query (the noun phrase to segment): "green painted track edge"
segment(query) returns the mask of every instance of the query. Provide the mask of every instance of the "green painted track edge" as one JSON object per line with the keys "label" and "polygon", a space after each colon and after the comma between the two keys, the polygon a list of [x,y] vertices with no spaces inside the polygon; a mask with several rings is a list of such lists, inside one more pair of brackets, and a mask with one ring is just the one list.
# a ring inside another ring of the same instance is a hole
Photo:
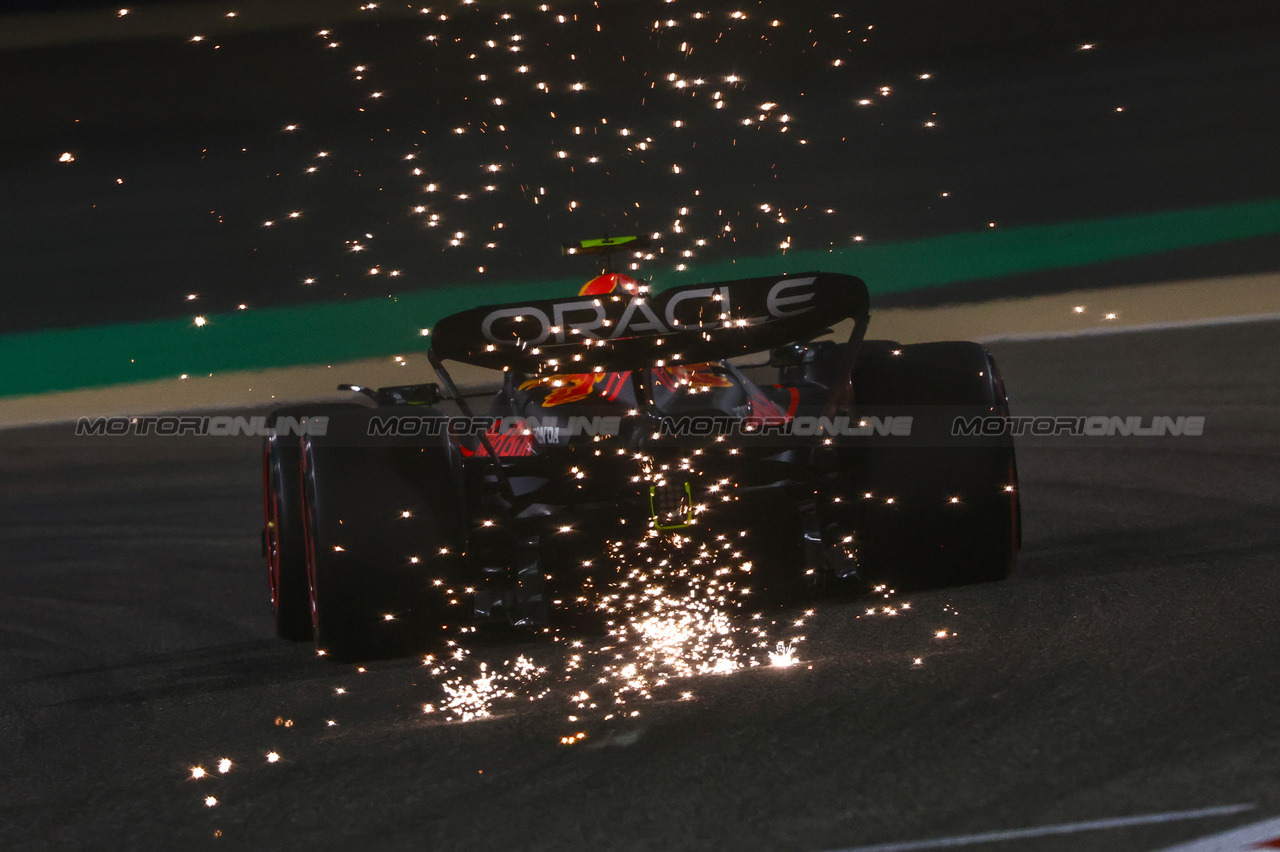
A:
{"label": "green painted track edge", "polygon": [[[573,293],[588,274],[532,281],[445,286],[379,298],[208,315],[202,328],[188,318],[0,335],[0,398],[233,371],[340,362],[425,351],[430,339],[421,333],[445,315],[479,305]],[[653,276],[657,287],[812,270],[850,273],[865,279],[873,296],[1094,263],[1280,233],[1280,198],[1245,203],[1073,222],[956,234],[883,245],[855,244],[837,249],[801,251],[700,264],[679,272],[672,268]]]}

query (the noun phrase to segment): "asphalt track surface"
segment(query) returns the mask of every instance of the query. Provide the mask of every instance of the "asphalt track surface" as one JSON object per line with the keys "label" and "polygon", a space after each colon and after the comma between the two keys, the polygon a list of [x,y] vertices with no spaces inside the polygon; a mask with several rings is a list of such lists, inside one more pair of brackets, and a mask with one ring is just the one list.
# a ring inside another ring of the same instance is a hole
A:
{"label": "asphalt track surface", "polygon": [[[915,593],[899,617],[864,617],[866,599],[819,602],[798,667],[699,678],[643,707],[643,714],[567,748],[564,704],[539,702],[472,723],[440,723],[420,714],[428,684],[417,658],[371,663],[364,674],[272,636],[259,543],[259,465],[256,441],[137,443],[115,449],[68,440],[66,427],[6,432],[1,437],[0,702],[0,846],[13,849],[132,848],[728,849],[817,850],[1236,804],[1257,806],[1248,814],[1045,838],[974,848],[1148,850],[1279,813],[1280,632],[1274,626],[1280,595],[1280,414],[1277,323],[995,345],[1018,413],[1203,414],[1203,438],[1024,439],[1019,452],[1026,540],[1018,573],[1004,583]],[[478,654],[553,653],[546,645],[496,640],[476,646]],[[235,761],[225,777],[215,771],[222,756]],[[213,777],[191,779],[196,764]]]}

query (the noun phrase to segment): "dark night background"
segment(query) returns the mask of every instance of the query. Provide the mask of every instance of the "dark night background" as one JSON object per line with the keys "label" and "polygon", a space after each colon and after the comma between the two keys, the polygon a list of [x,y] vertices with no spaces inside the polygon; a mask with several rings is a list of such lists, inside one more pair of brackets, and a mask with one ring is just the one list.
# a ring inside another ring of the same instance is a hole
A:
{"label": "dark night background", "polygon": [[[1129,3],[747,3],[742,21],[719,9],[699,20],[692,5],[630,1],[539,11],[530,3],[458,5],[447,21],[378,10],[333,24],[330,38],[308,25],[254,30],[252,6],[230,25],[210,5],[208,21],[228,29],[191,43],[189,34],[13,49],[0,53],[2,183],[0,244],[8,302],[0,332],[187,315],[193,292],[202,313],[359,297],[472,282],[556,278],[592,270],[559,258],[561,242],[608,233],[659,232],[657,256],[640,271],[660,277],[676,264],[853,244],[856,234],[870,244],[958,232],[1269,198],[1279,193],[1275,6],[1267,3],[1161,4]],[[1269,269],[1278,255],[1275,239],[1099,270],[1095,282]],[[111,35],[170,7],[137,5],[123,20],[102,8],[102,30]],[[1064,276],[1049,273],[974,292],[1067,287]],[[706,83],[677,89],[667,75]]]}

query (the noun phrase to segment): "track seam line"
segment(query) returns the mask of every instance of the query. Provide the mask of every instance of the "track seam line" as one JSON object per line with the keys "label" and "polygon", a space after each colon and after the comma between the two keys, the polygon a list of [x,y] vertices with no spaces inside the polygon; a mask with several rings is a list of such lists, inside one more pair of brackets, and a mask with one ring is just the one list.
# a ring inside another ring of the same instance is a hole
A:
{"label": "track seam line", "polygon": [[1252,810],[1257,806],[1250,803],[1211,807],[1207,808],[1095,820],[1028,828],[997,831],[915,841],[897,842],[843,848],[827,852],[912,852],[918,850],[959,847],[963,846],[1083,832],[1230,815]]}
{"label": "track seam line", "polygon": [[1208,327],[1264,322],[1280,321],[1280,313],[1236,315],[1186,320],[1164,321],[1123,326],[1022,333],[998,333],[974,337],[974,341],[979,343],[998,342],[1030,342],[1047,340],[1116,335],[1121,334]]}

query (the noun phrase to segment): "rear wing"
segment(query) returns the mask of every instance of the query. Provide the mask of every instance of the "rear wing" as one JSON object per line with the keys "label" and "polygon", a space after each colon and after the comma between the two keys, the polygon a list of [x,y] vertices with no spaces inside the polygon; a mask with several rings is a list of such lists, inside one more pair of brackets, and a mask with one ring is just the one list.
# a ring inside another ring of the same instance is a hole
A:
{"label": "rear wing", "polygon": [[854,340],[861,340],[869,318],[867,285],[857,277],[835,273],[809,272],[797,274],[737,280],[676,287],[657,293],[582,296],[476,308],[443,318],[432,331],[431,360],[449,359],[483,367],[533,374],[548,373],[615,372],[667,363],[699,363],[752,353],[816,336],[843,319],[855,321]]}

